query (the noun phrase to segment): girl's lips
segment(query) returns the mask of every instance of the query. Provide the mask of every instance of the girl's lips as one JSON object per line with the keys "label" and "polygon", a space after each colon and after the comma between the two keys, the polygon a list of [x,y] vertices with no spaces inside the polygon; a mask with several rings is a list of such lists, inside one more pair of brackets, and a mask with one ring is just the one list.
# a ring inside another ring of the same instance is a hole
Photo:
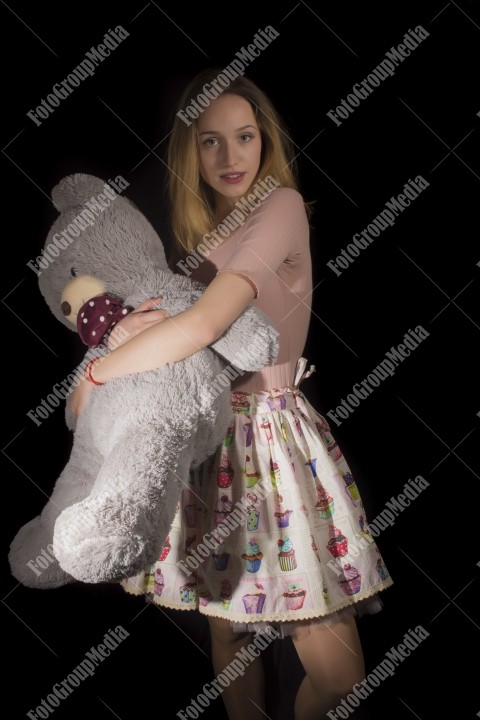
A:
{"label": "girl's lips", "polygon": [[226,182],[230,184],[234,184],[240,182],[244,177],[246,173],[242,172],[243,173],[232,173],[221,176],[221,179]]}

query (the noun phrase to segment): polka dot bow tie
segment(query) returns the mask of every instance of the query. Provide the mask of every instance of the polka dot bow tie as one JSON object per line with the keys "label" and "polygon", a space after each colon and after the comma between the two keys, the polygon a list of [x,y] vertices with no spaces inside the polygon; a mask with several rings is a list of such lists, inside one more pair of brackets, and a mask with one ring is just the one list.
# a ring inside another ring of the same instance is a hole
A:
{"label": "polka dot bow tie", "polygon": [[109,333],[118,322],[130,312],[133,308],[123,306],[117,298],[111,295],[105,294],[92,298],[83,304],[77,315],[77,330],[80,337],[85,344],[90,347],[96,347],[105,342]]}

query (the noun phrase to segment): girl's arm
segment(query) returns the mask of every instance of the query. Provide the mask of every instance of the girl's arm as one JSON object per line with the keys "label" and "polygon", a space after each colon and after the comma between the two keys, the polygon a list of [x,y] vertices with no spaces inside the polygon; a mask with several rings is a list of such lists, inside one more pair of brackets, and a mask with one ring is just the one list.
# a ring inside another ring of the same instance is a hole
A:
{"label": "girl's arm", "polygon": [[206,289],[199,300],[189,309],[173,317],[169,317],[143,331],[95,363],[93,371],[94,380],[104,382],[124,375],[156,369],[168,363],[180,361],[211,344],[221,336],[251,302],[255,295],[255,288],[245,276],[231,272],[223,272],[218,274]]}
{"label": "girl's arm", "polygon": [[[206,289],[199,300],[189,309],[173,317],[168,317],[143,330],[122,345],[96,361],[93,370],[92,375],[95,381],[101,383],[124,375],[156,369],[168,363],[180,361],[206,347],[220,337],[250,303],[257,292],[250,280],[240,274],[232,272],[223,272],[218,274]],[[95,386],[91,382],[81,381],[69,397],[70,409],[74,415],[80,416],[87,405],[89,397]]]}

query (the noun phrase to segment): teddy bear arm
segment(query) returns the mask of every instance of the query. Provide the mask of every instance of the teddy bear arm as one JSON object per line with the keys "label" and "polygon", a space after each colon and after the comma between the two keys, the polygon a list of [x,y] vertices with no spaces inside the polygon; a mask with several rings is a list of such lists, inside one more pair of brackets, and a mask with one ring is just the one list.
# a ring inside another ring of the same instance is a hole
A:
{"label": "teddy bear arm", "polygon": [[[99,466],[94,450],[83,441],[80,433],[74,441],[70,459],[57,480],[51,496],[40,515],[30,521],[19,530],[10,547],[9,560],[12,573],[14,577],[28,587],[43,589],[58,587],[73,581],[75,579],[61,568],[52,547],[55,523],[60,513],[67,507],[85,498],[93,485]],[[43,558],[39,565],[36,561],[38,557]]]}
{"label": "teddy bear arm", "polygon": [[209,346],[231,364],[244,371],[256,371],[275,363],[279,350],[279,333],[273,326],[264,312],[253,306],[248,306],[247,308],[216,342]]}
{"label": "teddy bear arm", "polygon": [[90,495],[80,502],[65,509],[55,522],[53,548],[62,568],[76,579],[88,583],[111,582],[133,576],[155,562],[171,526],[183,484],[187,482],[194,449],[173,425],[161,424],[155,427],[143,427],[130,433],[117,442],[102,466]]}

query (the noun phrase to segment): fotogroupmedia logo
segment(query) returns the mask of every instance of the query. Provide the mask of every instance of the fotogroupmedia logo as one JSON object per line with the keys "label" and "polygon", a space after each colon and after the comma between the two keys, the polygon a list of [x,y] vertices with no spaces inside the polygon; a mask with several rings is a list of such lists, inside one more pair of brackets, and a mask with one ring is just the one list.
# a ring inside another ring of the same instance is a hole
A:
{"label": "fotogroupmedia logo", "polygon": [[42,125],[42,121],[48,118],[60,104],[64,100],[85,80],[90,76],[94,75],[97,66],[117,48],[120,43],[130,35],[123,26],[119,25],[113,30],[109,29],[105,35],[102,42],[97,47],[93,46],[86,54],[86,59],[79,63],[65,79],[53,86],[52,92],[48,94],[46,99],[42,99],[39,105],[35,109],[27,112],[27,116],[38,126]]}
{"label": "fotogroupmedia logo", "polygon": [[64,700],[84,681],[89,677],[93,676],[99,663],[103,662],[120,643],[127,638],[130,634],[123,626],[119,625],[112,630],[108,630],[100,644],[91,647],[86,656],[62,681],[54,684],[50,693],[40,701],[39,705],[33,710],[29,710],[25,715],[32,720],[44,720],[50,716],[60,704]]}
{"label": "fotogroupmedia logo", "polygon": [[403,192],[398,194],[397,197],[392,196],[385,204],[384,208],[361,232],[354,235],[351,242],[345,247],[335,259],[330,260],[325,264],[334,272],[337,277],[341,275],[343,271],[353,264],[362,251],[367,249],[381,233],[394,225],[397,218],[430,184],[423,176],[419,175],[413,180],[409,179],[403,188]]}
{"label": "fotogroupmedia logo", "polygon": [[[398,515],[399,515],[415,501],[424,490],[430,487],[430,483],[420,474],[414,478],[410,479],[404,484],[403,491],[396,496],[392,496],[390,500],[386,502],[386,507],[370,522],[358,532],[357,531],[349,541],[348,561],[353,560],[364,552],[384,530],[394,525]],[[330,559],[327,565],[338,577],[343,573],[343,565],[342,558],[338,557]]]}
{"label": "fotogroupmedia logo", "polygon": [[250,44],[236,53],[237,59],[232,60],[216,78],[203,86],[203,92],[199,93],[196,98],[191,98],[190,103],[185,109],[177,112],[177,116],[188,126],[192,125],[191,120],[197,119],[204,110],[209,107],[210,103],[224,92],[237,77],[244,75],[247,66],[281,34],[270,25],[263,30],[259,29]]}
{"label": "fotogroupmedia logo", "polygon": [[52,241],[35,260],[31,260],[26,263],[28,267],[34,271],[38,276],[59,256],[61,251],[67,248],[88,226],[92,227],[97,216],[100,215],[121,192],[130,185],[126,179],[121,176],[117,176],[114,180],[109,179],[104,186],[104,192],[92,197],[85,203],[86,207],[79,213],[65,229],[53,236]]}
{"label": "fotogroupmedia logo", "polygon": [[352,392],[348,394],[334,410],[327,411],[326,415],[336,423],[337,427],[341,425],[343,420],[347,419],[360,404],[364,400],[389,376],[393,376],[399,363],[403,362],[430,334],[419,324],[414,330],[409,329],[402,341],[396,348],[392,346],[386,354],[386,358],[379,363],[366,378],[352,387]]}
{"label": "fotogroupmedia logo", "polygon": [[177,262],[177,267],[183,271],[187,277],[192,274],[191,270],[195,270],[209,255],[210,251],[215,249],[239,227],[245,225],[246,219],[276,188],[280,186],[280,182],[271,176],[268,176],[264,179],[258,180],[252,188],[250,193],[236,202],[235,207],[216,228],[203,235],[202,240],[186,258]]}
{"label": "fotogroupmedia logo", "polygon": [[245,675],[245,670],[255,659],[259,657],[260,653],[268,647],[272,641],[280,637],[280,633],[276,629],[268,624],[262,633],[256,635],[251,643],[240,651],[236,651],[234,658],[217,677],[203,686],[202,692],[197,695],[196,698],[191,698],[190,704],[183,710],[179,710],[176,714],[181,720],[196,719],[209,707],[212,701],[219,697],[227,687],[240,676]]}
{"label": "fotogroupmedia logo", "polygon": [[413,630],[409,629],[405,634],[402,642],[393,647],[386,653],[386,657],[360,682],[355,684],[352,688],[352,692],[342,699],[340,704],[335,709],[330,710],[326,714],[330,720],[346,720],[372,692],[385,680],[394,675],[397,667],[431,634],[421,625],[417,625]]}
{"label": "fotogroupmedia logo", "polygon": [[327,115],[338,127],[351,115],[360,104],[364,100],[385,80],[395,74],[396,69],[419,45],[425,39],[431,35],[419,24],[414,30],[410,29],[405,34],[402,43],[398,44],[396,49],[393,45],[387,53],[384,60],[378,64],[366,78],[353,86],[351,93],[346,96],[334,110],[330,110]]}

